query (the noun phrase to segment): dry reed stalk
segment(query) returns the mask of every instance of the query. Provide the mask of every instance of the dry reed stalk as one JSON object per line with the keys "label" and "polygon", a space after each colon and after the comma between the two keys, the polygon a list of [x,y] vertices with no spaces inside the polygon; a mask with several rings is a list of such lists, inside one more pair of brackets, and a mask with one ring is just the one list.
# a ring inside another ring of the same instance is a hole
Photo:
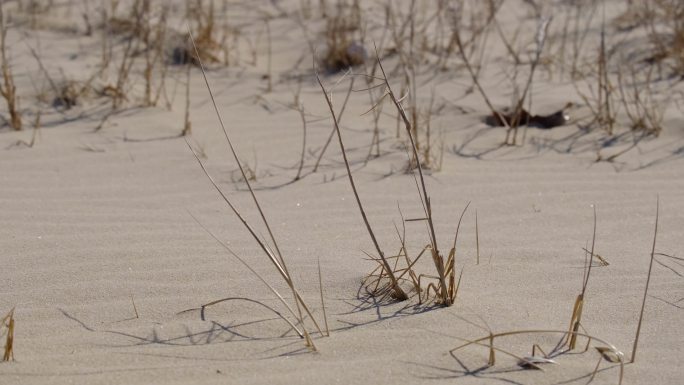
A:
{"label": "dry reed stalk", "polygon": [[[439,253],[432,215],[432,211],[430,199],[426,187],[415,139],[414,141],[412,126],[400,101],[393,92],[388,80],[386,73],[379,56],[376,48],[376,57],[386,89],[387,94],[397,109],[404,123],[411,146],[412,154],[416,162],[420,184],[419,194],[424,207],[426,218],[428,224],[432,255],[439,279],[440,289],[439,299],[446,306],[450,306],[453,302],[453,298],[450,298],[447,283],[447,275],[449,272],[445,271],[445,264],[443,258]],[[451,272],[453,275],[453,268]]]}
{"label": "dry reed stalk", "polygon": [[648,291],[650,283],[652,269],[655,258],[655,251],[658,228],[659,210],[659,199],[657,197],[655,227],[651,255],[644,294],[638,323],[634,342],[632,352],[630,363],[635,362],[637,348],[642,324]]}
{"label": "dry reed stalk", "polygon": [[318,269],[319,287],[321,302],[321,306],[324,318],[324,323],[326,332],[326,336],[330,337],[330,332],[328,324],[327,315],[324,298],[324,293],[323,288],[321,268],[320,261],[320,256],[317,260]]}
{"label": "dry reed stalk", "polygon": [[[512,145],[516,145],[517,138],[518,126],[523,123],[522,113],[524,104],[533,81],[535,71],[540,61],[541,57],[547,37],[548,27],[551,21],[551,18],[540,18],[535,40],[536,44],[535,56],[531,63],[529,76],[522,93],[513,111],[513,116],[511,124],[512,131],[513,134]],[[510,129],[507,133],[505,144],[509,144],[509,134],[511,131]]]}
{"label": "dry reed stalk", "polygon": [[101,13],[102,13],[103,31],[101,35],[101,52],[100,69],[100,73],[103,77],[106,74],[108,69],[111,62],[112,53],[111,34],[112,36],[110,25],[110,18],[106,7],[103,7]]}
{"label": "dry reed stalk", "polygon": [[5,100],[7,104],[10,117],[9,121],[11,128],[17,131],[22,130],[22,122],[21,115],[18,109],[18,97],[16,93],[16,87],[14,83],[14,79],[7,55],[7,51],[6,40],[8,28],[5,19],[3,9],[3,1],[0,5],[0,64],[2,68],[3,84],[0,88],[0,93]]}
{"label": "dry reed stalk", "polygon": [[[384,95],[380,96],[380,100],[376,100],[374,92],[379,86],[373,84],[374,76],[377,66],[375,64],[371,69],[369,76],[362,76],[365,80],[370,103],[374,107],[369,110],[373,115],[373,134],[366,159],[366,163],[370,160],[373,155],[373,151],[375,148],[375,156],[376,158],[380,156],[380,129],[379,122],[382,115],[382,110],[383,104],[379,102]],[[380,41],[383,42],[385,38],[384,34],[387,32],[386,28],[383,32],[383,36]],[[362,89],[353,91],[364,91]],[[366,67],[366,73],[368,73],[368,69]]]}
{"label": "dry reed stalk", "polygon": [[298,323],[302,325],[303,332],[307,347],[315,351],[316,348],[310,335],[304,325],[304,320],[303,311],[308,315],[321,335],[324,335],[321,329],[297,290],[277,243],[270,226],[260,205],[243,167],[239,160],[238,156],[228,133],[217,105],[196,45],[190,28],[187,28],[192,45],[197,56],[199,68],[200,68],[216,114],[232,155],[237,164],[244,181],[249,191],[255,206],[268,233],[272,244],[275,250],[274,251],[259,237],[254,229],[240,213],[218,186],[208,172],[193,149],[188,145],[203,171],[214,187],[219,193],[223,199],[249,232],[258,245],[266,255],[288,286],[292,293],[297,309],[297,317]]}
{"label": "dry reed stalk", "polygon": [[608,75],[606,51],[605,38],[605,6],[604,8],[604,18],[601,27],[601,34],[598,61],[598,96],[597,117],[599,126],[605,130],[606,130],[609,135],[613,135],[615,118],[610,111],[613,109],[611,95],[613,88],[610,82]]}
{"label": "dry reed stalk", "polygon": [[13,349],[14,345],[14,326],[15,328],[14,312],[15,308],[12,308],[7,315],[4,316],[0,321],[0,338],[6,335],[5,342],[3,357],[2,361],[6,362],[14,359]]}
{"label": "dry reed stalk", "polygon": [[[576,79],[582,75],[577,68],[585,42],[589,32],[592,30],[590,27],[592,21],[597,12],[595,12],[595,6],[589,10],[588,15],[585,15],[583,11],[583,6],[587,3],[579,2],[575,2],[575,13],[572,45],[573,51],[571,71],[571,78]],[[580,20],[584,21],[585,25],[580,25]]]}
{"label": "dry reed stalk", "polygon": [[[302,122],[302,128],[303,132],[302,139],[302,147],[299,165],[294,181],[300,180],[305,160],[306,151],[306,147],[307,125],[306,116],[303,104],[299,103],[299,88],[297,94],[295,98],[295,107],[299,114]],[[299,87],[301,87],[301,83],[299,83]]]}
{"label": "dry reed stalk", "polygon": [[476,88],[490,110],[491,114],[496,117],[505,125],[507,132],[506,140],[503,145],[507,144],[512,127],[498,110],[494,108],[494,107],[478,79],[478,77],[471,65],[465,50],[463,42],[461,40],[457,25],[453,26],[453,39],[458,49],[458,51]]}
{"label": "dry reed stalk", "polygon": [[[167,31],[167,26],[168,12],[169,8],[167,4],[161,4],[159,19],[154,27],[150,22],[151,16],[149,8],[145,16],[143,41],[145,45],[145,67],[144,71],[145,85],[144,104],[147,106],[156,106],[158,103],[165,87],[166,77],[168,70],[167,62],[164,57],[165,51],[165,43]],[[159,83],[155,88],[152,81],[153,75],[158,72]]]}
{"label": "dry reed stalk", "polygon": [[[115,86],[111,87],[111,85],[107,91],[111,94],[112,100],[112,110],[118,110],[122,104],[127,98],[125,88],[128,83],[130,72],[135,60],[134,52],[137,51],[138,40],[131,36],[130,36],[126,45],[120,66],[117,74],[117,78]],[[136,42],[135,47],[134,42]]]}
{"label": "dry reed stalk", "polygon": [[477,210],[475,210],[475,220],[476,240],[476,264],[479,265],[480,261],[480,253],[479,236],[479,232],[478,219]]}
{"label": "dry reed stalk", "polygon": [[[593,119],[587,125],[595,125],[609,135],[613,136],[618,111],[615,104],[614,87],[610,79],[608,69],[608,58],[606,48],[605,35],[605,14],[601,23],[600,41],[596,64],[596,79],[592,79],[588,81],[591,97],[582,93],[574,82],[573,82],[578,94],[589,108]],[[597,161],[604,160],[601,154],[597,154]],[[593,82],[597,82],[596,93],[592,86]]]}
{"label": "dry reed stalk", "polygon": [[596,226],[597,223],[596,208],[594,204],[593,209],[593,225],[592,244],[589,253],[589,262],[583,277],[582,291],[577,297],[574,305],[570,323],[570,327],[567,336],[568,338],[567,343],[570,350],[575,349],[578,332],[581,325],[581,320],[585,297],[586,292],[593,264],[593,259],[595,255]]}
{"label": "dry reed stalk", "polygon": [[[166,47],[166,42],[168,30],[168,21],[170,9],[170,5],[162,3],[160,6],[160,11],[159,20],[155,27],[155,33],[154,46],[156,58],[154,58],[160,62],[162,67],[162,71],[165,71],[167,61],[164,56]],[[163,72],[161,77],[163,82]]]}
{"label": "dry reed stalk", "polygon": [[57,100],[60,104],[65,106],[68,109],[73,105],[71,100],[68,100],[52,78],[47,70],[44,65],[42,60],[37,52],[27,43],[26,44],[31,54],[37,62],[41,71],[44,75],[49,84],[56,96]]}
{"label": "dry reed stalk", "polygon": [[[350,98],[354,83],[354,78],[352,75],[351,79],[350,84],[348,89],[343,103],[338,114],[336,116],[336,124],[339,125],[346,109],[347,104]],[[336,129],[333,127],[321,151],[318,156],[317,160],[313,168],[312,172],[316,172],[324,155],[336,132]],[[345,78],[347,74],[352,73],[349,71],[339,79],[340,81]]]}
{"label": "dry reed stalk", "polygon": [[135,314],[135,318],[138,319],[139,317],[139,315],[136,304],[135,303],[133,295],[131,295],[131,300],[133,308]]}
{"label": "dry reed stalk", "polygon": [[[653,66],[649,66],[644,79],[639,79],[636,70],[633,65],[630,69],[630,74],[631,92],[627,92],[624,78],[622,68],[618,68],[618,88],[624,110],[631,123],[631,127],[632,131],[642,132],[648,135],[658,136],[662,131],[662,123],[664,116],[664,111],[667,106],[667,99],[664,103],[655,99],[651,86]],[[640,81],[644,86],[639,86]]]}
{"label": "dry reed stalk", "polygon": [[150,19],[151,19],[151,4],[152,0],[143,0],[140,9],[140,33],[142,41],[144,45],[144,51],[145,67],[143,71],[143,77],[145,81],[143,101],[144,106],[152,106],[152,76],[154,69],[156,60],[153,57],[152,47],[153,43],[151,38],[152,30]]}
{"label": "dry reed stalk", "polygon": [[[408,275],[419,297],[420,304],[423,301],[421,279],[436,279],[438,284],[430,283],[425,289],[426,297],[430,297],[431,290],[436,297],[438,302],[445,306],[449,306],[453,304],[457,294],[461,278],[456,283],[455,270],[455,264],[456,240],[459,232],[457,228],[453,246],[445,260],[438,250],[432,215],[432,208],[430,199],[428,195],[417,146],[411,121],[400,102],[405,98],[397,98],[390,86],[386,71],[383,66],[376,47],[377,66],[383,76],[364,75],[381,81],[381,84],[370,86],[366,89],[373,89],[384,85],[385,92],[370,109],[369,112],[377,108],[385,97],[389,97],[397,109],[399,118],[403,123],[411,145],[411,150],[407,149],[407,154],[409,161],[415,160],[419,177],[413,175],[425,216],[421,218],[404,220],[402,215],[402,222],[415,221],[426,221],[428,230],[430,242],[415,259],[411,260],[404,242],[405,236],[398,235],[402,244],[398,255],[387,257],[380,248],[374,233],[368,221],[362,205],[350,170],[339,127],[332,105],[331,97],[318,76],[318,81],[327,101],[341,147],[350,183],[367,229],[373,242],[379,257],[368,256],[380,265],[365,278],[363,285],[371,295],[376,296],[382,293],[388,293],[385,288],[389,287],[390,293],[396,298],[405,299],[406,295],[401,288],[399,282],[408,280],[403,276]],[[415,274],[412,267],[426,251],[430,252],[438,275]],[[384,278],[390,282],[382,291],[378,291],[380,283]],[[406,261],[406,268],[398,268],[398,264],[402,256]],[[389,260],[394,260],[394,267],[390,266]],[[463,216],[462,212],[459,226]]]}
{"label": "dry reed stalk", "polygon": [[267,79],[267,86],[266,93],[270,93],[272,91],[273,87],[272,59],[272,38],[270,24],[268,15],[264,20],[267,36],[267,71],[266,75],[264,75]]}
{"label": "dry reed stalk", "polygon": [[[253,274],[269,289],[288,310],[293,317],[298,320],[298,316],[287,301],[284,298],[266,279],[255,270],[242,258],[231,249],[226,243],[222,241],[212,232],[207,228],[193,215],[189,213],[190,215],[201,228],[206,232],[221,246],[231,255],[235,258]],[[286,317],[282,317],[291,327],[301,338],[305,338],[304,333],[288,319]],[[226,299],[213,301],[200,306],[203,309],[221,302]]]}
{"label": "dry reed stalk", "polygon": [[400,300],[407,300],[408,296],[401,287],[383,252],[380,247],[375,235],[369,222],[359,196],[351,171],[347,157],[339,125],[339,121],[335,113],[331,98],[328,92],[325,88],[316,69],[316,77],[319,85],[322,90],[330,112],[333,119],[334,129],[338,139],[346,169],[348,178],[354,194],[355,198],[368,233],[378,254],[384,269],[390,279],[390,284],[393,298]]}
{"label": "dry reed stalk", "polygon": [[191,74],[191,66],[188,62],[186,65],[186,80],[185,103],[184,126],[180,136],[185,136],[191,134],[192,130],[192,124],[190,118],[190,96]]}

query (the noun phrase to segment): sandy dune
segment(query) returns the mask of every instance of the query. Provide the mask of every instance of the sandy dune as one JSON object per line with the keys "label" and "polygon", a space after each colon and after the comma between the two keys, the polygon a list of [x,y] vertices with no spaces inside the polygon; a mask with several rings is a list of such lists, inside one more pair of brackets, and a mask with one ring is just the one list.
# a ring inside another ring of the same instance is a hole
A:
{"label": "sandy dune", "polygon": [[[465,270],[456,303],[448,308],[420,306],[416,297],[404,302],[374,304],[360,288],[361,279],[376,266],[364,253],[374,251],[353,198],[337,143],[333,141],[317,173],[310,172],[333,124],[310,68],[311,59],[300,29],[290,17],[278,17],[272,21],[274,90],[265,94],[265,43],[259,43],[257,66],[211,67],[208,76],[240,156],[256,173],[253,184],[301,294],[321,321],[316,260],[320,260],[331,337],[313,336],[318,352],[311,354],[273,310],[284,311],[274,295],[194,221],[194,216],[287,295],[287,287],[203,174],[182,138],[173,138],[183,127],[184,87],[179,84],[172,110],[136,107],[137,87],[124,110],[110,117],[99,132],[93,132],[107,108],[105,99],[93,98],[63,114],[45,106],[37,142],[31,149],[14,144],[31,139],[30,117],[23,132],[2,128],[0,141],[0,314],[16,305],[15,362],[0,364],[0,384],[186,384],[225,383],[256,384],[448,383],[585,384],[600,356],[594,351],[557,357],[558,365],[544,365],[545,371],[523,370],[501,353],[494,367],[486,368],[488,348],[473,346],[450,355],[449,350],[492,332],[529,329],[567,329],[574,301],[581,288],[585,248],[592,235],[592,204],[597,208],[596,252],[611,264],[593,269],[582,323],[589,333],[613,344],[630,358],[652,246],[657,196],[661,200],[657,252],[680,256],[684,246],[684,119],[675,99],[682,82],[670,88],[674,99],[666,108],[662,135],[645,140],[612,163],[595,162],[598,133],[585,133],[574,123],[548,130],[528,128],[524,145],[500,147],[506,132],[480,122],[489,113],[478,92],[465,93],[471,80],[463,70],[421,75],[420,100],[429,100],[432,90],[442,108],[431,123],[443,136],[444,153],[441,170],[428,172],[426,180],[434,211],[438,243],[450,248],[460,212],[470,202],[458,235],[457,266]],[[405,172],[407,157],[395,135],[395,109],[385,104],[379,157],[365,162],[373,134],[367,93],[353,93],[344,117],[342,131],[360,194],[383,249],[392,254],[399,249],[394,224],[401,226],[398,205],[407,218],[423,215],[413,176]],[[625,365],[624,384],[680,384],[682,377],[684,283],[681,264],[665,261],[672,267],[654,266],[636,363]],[[40,47],[45,64],[72,77],[92,70],[99,57],[97,36],[23,28],[10,30],[14,69],[25,109],[36,103],[31,84],[43,75],[23,42]],[[204,152],[207,169],[250,222],[257,223],[259,219],[224,140],[199,71],[193,68],[191,88],[192,145]],[[552,112],[569,101],[582,105],[571,82],[539,73],[532,94],[537,111]],[[488,64],[481,77],[496,106],[508,105],[511,96],[502,73],[504,50],[493,33]],[[303,134],[299,114],[288,107],[297,84],[293,74],[304,74],[300,98],[308,115],[307,153],[302,178],[295,182]],[[500,339],[499,347],[528,356],[534,342],[551,349],[561,335],[524,335]],[[408,222],[407,231],[411,253],[417,253],[428,241],[423,223]],[[510,29],[527,11],[512,2],[498,15],[502,26]],[[593,383],[617,384],[618,366],[604,361]],[[178,313],[224,297],[236,298],[209,309],[203,321],[198,311]],[[231,15],[253,21],[256,9],[236,6]],[[336,86],[333,102],[340,107],[348,82]],[[476,264],[475,209],[478,216],[480,263]],[[609,17],[622,11],[624,2],[609,2]],[[263,26],[246,25],[243,33],[256,34]],[[298,3],[275,2],[286,10],[295,10]],[[323,78],[329,88],[340,74]],[[587,112],[581,106],[573,111],[573,119]],[[267,1],[256,7],[275,12]],[[605,151],[609,154],[626,147],[621,144]],[[312,20],[312,32],[323,22]],[[183,70],[173,74],[183,81]]]}

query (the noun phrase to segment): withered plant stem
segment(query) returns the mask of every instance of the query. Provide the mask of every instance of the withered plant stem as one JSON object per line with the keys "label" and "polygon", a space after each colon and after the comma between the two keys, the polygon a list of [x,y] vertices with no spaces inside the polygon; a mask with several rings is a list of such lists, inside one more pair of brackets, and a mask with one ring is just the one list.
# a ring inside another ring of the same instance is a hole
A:
{"label": "withered plant stem", "polygon": [[577,297],[573,308],[573,312],[571,317],[570,332],[568,335],[568,345],[570,349],[575,349],[578,332],[581,325],[581,321],[583,310],[586,291],[588,284],[593,263],[596,235],[597,220],[596,209],[596,204],[593,207],[593,227],[592,244],[590,254],[589,263],[584,278],[581,292]]}
{"label": "withered plant stem", "polygon": [[507,136],[505,144],[507,144],[508,138],[508,133],[510,133],[511,127],[507,121],[500,112],[495,109],[489,98],[480,83],[476,74],[471,65],[466,53],[458,31],[454,31],[453,38],[457,46],[460,55],[468,71],[475,86],[490,110],[493,116],[495,116],[503,123],[507,130]]}
{"label": "withered plant stem", "polygon": [[398,111],[404,123],[411,145],[411,149],[416,162],[422,192],[421,199],[425,206],[425,212],[428,224],[430,237],[432,248],[433,259],[441,286],[441,299],[446,306],[450,306],[451,302],[448,295],[448,287],[446,281],[445,267],[439,252],[435,233],[430,200],[425,183],[422,167],[418,153],[411,123],[407,116],[403,107],[396,97],[391,88],[384,68],[382,64],[376,46],[376,58],[380,69],[382,73],[387,92]]}
{"label": "withered plant stem", "polygon": [[9,121],[11,128],[17,131],[22,130],[22,124],[21,115],[18,109],[18,99],[16,93],[16,87],[14,83],[14,79],[7,56],[6,38],[8,29],[5,23],[2,1],[0,4],[0,62],[2,68],[3,84],[0,88],[0,93],[6,101],[10,117]]}
{"label": "withered plant stem", "polygon": [[[352,75],[348,90],[343,103],[337,116],[336,121],[337,125],[339,125],[346,109],[347,104],[350,98],[351,93],[353,90],[354,80],[356,78]],[[333,128],[330,133],[321,151],[315,164],[312,172],[316,172],[325,153],[335,134],[336,130],[337,129]]]}
{"label": "withered plant stem", "polygon": [[273,90],[272,69],[272,38],[270,25],[268,16],[264,20],[267,36],[267,75],[266,73],[267,81],[267,88],[266,92],[269,93]]}
{"label": "withered plant stem", "polygon": [[479,238],[479,234],[478,219],[477,210],[475,210],[475,220],[476,240],[476,264],[479,265],[480,261],[480,255]]}
{"label": "withered plant stem", "polygon": [[382,264],[390,279],[390,283],[393,293],[393,297],[398,300],[404,300],[408,299],[408,295],[403,290],[400,286],[398,281],[383,252],[379,245],[375,235],[369,222],[359,196],[352,174],[347,157],[339,125],[332,103],[331,99],[321,80],[317,70],[316,71],[316,78],[325,98],[334,123],[334,129],[337,135],[343,158],[347,172],[348,178],[365,225],[380,259]]}
{"label": "withered plant stem", "polygon": [[[2,361],[6,362],[14,359],[13,347],[14,339],[14,327],[15,323],[14,318],[14,314],[15,308],[12,308],[0,321],[0,336],[6,335],[3,357]],[[7,329],[3,333],[2,329]]]}
{"label": "withered plant stem", "polygon": [[630,362],[632,363],[635,362],[636,354],[643,318],[646,301],[647,296],[650,282],[652,269],[655,256],[655,251],[658,228],[659,210],[659,198],[657,198],[656,213],[655,228],[652,248],[651,255],[644,294],[642,302],[638,324]]}
{"label": "withered plant stem", "polygon": [[[191,213],[189,213],[190,215],[201,228],[206,232],[220,245],[257,277],[279,300],[288,310],[293,317],[297,319],[297,315],[293,309],[277,290],[261,275],[255,270],[241,257],[232,250],[226,243],[221,240],[205,226]],[[301,338],[305,338],[303,333],[291,322],[287,318],[283,317],[283,318]],[[205,307],[210,306],[210,303],[202,306]]]}
{"label": "withered plant stem", "polygon": [[134,299],[133,295],[131,295],[131,300],[133,308],[135,314],[135,318],[138,319],[139,317],[139,313],[138,313],[136,305]]}
{"label": "withered plant stem", "polygon": [[[546,39],[548,27],[550,23],[551,19],[541,19],[537,32],[535,56],[530,67],[530,72],[524,89],[515,107],[511,126],[512,126],[513,137],[512,144],[515,145],[516,143],[518,128],[521,122],[522,110],[529,91],[533,81],[535,71],[540,61]],[[508,134],[507,136],[507,143],[508,141]]]}
{"label": "withered plant stem", "polygon": [[320,261],[320,256],[317,261],[318,269],[319,286],[321,302],[321,305],[324,318],[324,323],[326,332],[326,336],[330,337],[330,333],[328,324],[327,315],[324,298],[322,278],[321,268]]}
{"label": "withered plant stem", "polygon": [[481,346],[490,349],[489,362],[491,363],[495,361],[494,351],[501,352],[519,360],[526,361],[525,359],[503,349],[496,347],[493,343],[495,338],[519,335],[532,334],[561,334],[564,339],[573,335],[577,337],[582,337],[586,338],[590,341],[596,341],[604,345],[603,350],[611,352],[614,357],[616,363],[619,363],[618,385],[622,384],[624,373],[624,354],[612,344],[600,338],[581,332],[572,332],[560,330],[531,329],[533,330],[519,330],[496,333],[489,332],[487,335],[474,340],[460,339],[467,342],[455,348],[450,350],[451,355],[456,351],[471,345]]}
{"label": "withered plant stem", "polygon": [[191,75],[191,66],[188,62],[186,65],[186,79],[185,102],[184,127],[182,131],[181,136],[185,136],[191,134],[192,130],[192,124],[190,118],[190,97]]}
{"label": "withered plant stem", "polygon": [[596,204],[593,207],[593,226],[592,243],[590,253],[589,263],[586,274],[585,279],[583,283],[581,295],[584,297],[589,280],[592,268],[594,255],[596,235],[597,220],[596,209]]}
{"label": "withered plant stem", "polygon": [[[206,175],[226,202],[250,233],[275,266],[291,290],[296,304],[299,316],[298,321],[303,325],[304,319],[301,308],[305,310],[322,335],[322,332],[320,328],[297,291],[283,258],[271,229],[243,168],[228,133],[217,105],[212,91],[202,62],[190,28],[188,27],[189,36],[198,59],[198,63],[200,68],[215,111],[221,127],[230,149],[232,155],[237,164],[244,181],[248,189],[256,207],[267,230],[277,255],[262,241],[252,228],[227,198],[210,176],[202,163],[194,152],[193,153]],[[308,345],[313,350],[317,350],[305,327],[303,326],[304,334]]]}

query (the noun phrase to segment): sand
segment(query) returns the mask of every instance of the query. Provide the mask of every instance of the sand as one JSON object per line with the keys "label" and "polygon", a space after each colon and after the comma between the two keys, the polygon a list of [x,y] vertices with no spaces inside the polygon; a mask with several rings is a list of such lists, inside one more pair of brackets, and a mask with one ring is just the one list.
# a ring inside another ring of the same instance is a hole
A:
{"label": "sand", "polygon": [[[586,244],[592,240],[593,207],[597,211],[596,250],[611,265],[592,269],[583,316],[585,330],[631,355],[653,240],[657,198],[661,205],[656,252],[679,256],[684,248],[684,137],[682,113],[674,100],[667,107],[661,136],[645,140],[612,163],[595,162],[597,134],[583,135],[575,123],[549,130],[527,129],[525,145],[500,147],[506,132],[480,122],[488,112],[479,94],[465,92],[470,80],[465,71],[439,73],[420,89],[425,101],[433,90],[443,109],[433,117],[433,126],[442,131],[444,148],[442,170],[427,172],[426,181],[434,211],[437,239],[443,249],[450,248],[461,210],[470,202],[458,235],[457,267],[464,274],[455,305],[447,308],[419,306],[416,296],[404,302],[372,303],[359,288],[363,277],[376,266],[363,252],[374,253],[349,185],[337,142],[332,143],[317,173],[310,171],[333,125],[309,67],[311,59],[300,29],[290,17],[272,20],[274,90],[265,94],[265,42],[260,41],[258,65],[210,69],[208,75],[240,158],[256,172],[254,187],[300,292],[321,321],[317,261],[321,264],[330,337],[313,336],[318,352],[310,352],[271,309],[285,311],[269,290],[198,225],[193,215],[288,297],[287,287],[203,174],[182,138],[171,138],[182,130],[184,91],[180,85],[171,112],[162,107],[138,109],[135,98],[94,133],[106,109],[106,99],[94,98],[64,114],[45,106],[37,142],[32,148],[15,145],[18,140],[29,141],[33,131],[13,132],[6,126],[0,132],[0,314],[16,306],[15,361],[0,364],[0,384],[192,384],[225,383],[255,384],[404,383],[587,383],[599,356],[595,351],[563,355],[542,371],[520,369],[514,360],[499,353],[495,367],[486,368],[488,349],[474,346],[450,354],[450,350],[469,340],[500,332],[529,329],[566,329],[581,285]],[[359,192],[381,245],[390,254],[399,250],[395,224],[401,227],[398,204],[406,218],[422,215],[413,177],[405,172],[406,156],[395,136],[395,111],[389,103],[383,108],[381,156],[365,162],[373,133],[366,92],[353,94],[344,117],[342,130]],[[682,376],[684,283],[681,265],[661,257],[672,269],[654,266],[636,363],[625,365],[624,384],[680,384]],[[41,46],[44,63],[73,77],[92,70],[98,59],[99,37],[60,31],[24,27],[10,31],[12,58],[24,109],[37,105],[31,86],[42,74],[23,42]],[[198,69],[193,69],[191,88],[192,145],[207,155],[203,161],[220,186],[261,234],[266,234],[227,147]],[[548,78],[542,70],[532,93],[539,110],[550,113],[569,101],[581,103],[569,81]],[[300,97],[309,119],[304,177],[294,182],[301,150],[302,130],[298,113],[287,107],[296,88],[292,73],[305,74]],[[551,349],[561,335],[527,335],[501,339],[498,347],[528,356],[534,342]],[[490,53],[483,86],[492,90],[505,83],[500,56]],[[428,241],[423,224],[411,221],[406,226],[411,253],[417,253]],[[618,366],[604,361],[593,383],[617,384]],[[198,311],[179,313],[227,296],[236,299],[208,309],[203,321]],[[512,6],[499,17],[504,28],[513,28],[521,11]],[[247,20],[259,20],[250,7],[235,7],[231,12]],[[509,90],[491,93],[496,106],[509,103]],[[334,104],[341,106],[347,82],[335,87]],[[480,262],[476,265],[475,210],[478,218]],[[609,16],[619,13],[623,2],[610,2]],[[243,27],[254,35],[264,28],[254,23]],[[276,2],[286,10],[296,9],[297,2]],[[322,79],[331,88],[339,74]],[[493,33],[493,52],[502,47]],[[669,91],[675,100],[681,82]],[[605,150],[609,154],[624,148],[624,144]],[[266,1],[258,7],[275,12]]]}

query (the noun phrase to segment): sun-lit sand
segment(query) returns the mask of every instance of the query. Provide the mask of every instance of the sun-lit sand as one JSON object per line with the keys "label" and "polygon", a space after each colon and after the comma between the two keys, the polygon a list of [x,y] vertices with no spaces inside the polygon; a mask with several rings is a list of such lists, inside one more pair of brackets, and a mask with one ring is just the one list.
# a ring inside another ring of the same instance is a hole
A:
{"label": "sun-lit sand", "polygon": [[[610,147],[598,131],[586,132],[578,126],[591,112],[559,66],[539,65],[530,93],[535,113],[552,113],[572,101],[569,124],[548,130],[520,127],[517,146],[502,146],[506,129],[481,122],[490,112],[454,51],[444,71],[423,64],[416,78],[420,106],[435,100],[431,123],[435,167],[425,175],[433,211],[437,241],[448,253],[462,209],[470,202],[461,224],[456,251],[456,273],[463,271],[456,303],[449,307],[419,305],[415,292],[404,302],[376,301],[362,288],[362,279],[378,265],[366,256],[375,253],[348,182],[339,146],[334,137],[315,174],[312,170],[333,126],[323,95],[314,78],[310,47],[295,16],[301,4],[295,1],[228,2],[228,21],[241,29],[240,60],[234,66],[209,65],[207,76],[240,159],[255,177],[253,186],[296,285],[318,322],[322,322],[317,263],[320,259],[330,337],[321,337],[306,320],[318,351],[312,353],[277,314],[290,315],[267,288],[192,218],[214,233],[289,300],[291,292],[256,243],[210,184],[181,136],[185,109],[185,67],[171,66],[166,80],[171,107],[140,108],[143,87],[138,66],[122,108],[103,121],[112,103],[107,97],[86,96],[70,111],[59,110],[37,100],[36,95],[50,87],[27,46],[33,47],[54,79],[88,80],[101,60],[102,32],[95,19],[99,2],[57,1],[53,12],[40,15],[37,29],[13,2],[6,5],[14,14],[7,39],[25,130],[0,129],[0,317],[15,306],[14,362],[0,363],[0,384],[225,384],[354,384],[443,383],[586,384],[597,364],[599,341],[583,354],[586,339],[580,337],[576,351],[556,357],[541,371],[520,369],[515,359],[498,352],[496,365],[487,368],[489,348],[475,345],[450,353],[451,349],[487,334],[530,329],[568,330],[574,300],[581,291],[585,253],[592,241],[593,207],[597,214],[595,252],[609,264],[592,268],[581,321],[585,332],[614,345],[625,354],[624,384],[680,384],[683,378],[684,272],[681,260],[661,256],[653,268],[636,362],[629,365],[651,254],[658,196],[660,205],[656,252],[681,257],[684,249],[684,105],[682,81],[663,79],[654,87],[667,98],[660,136],[646,138],[612,162],[596,162],[597,153],[606,158],[632,145],[629,129],[616,125],[624,134]],[[380,157],[368,157],[373,137],[373,116],[367,90],[352,93],[340,125],[355,182],[379,244],[389,256],[398,252],[402,218],[424,217],[413,174],[407,173],[406,132],[397,140],[396,108],[386,100],[380,118]],[[226,143],[199,68],[192,67],[190,93],[191,144],[219,186],[262,237],[268,236]],[[497,109],[511,104],[511,60],[495,28],[491,27],[479,80]],[[510,38],[520,23],[527,23],[518,40],[524,62],[532,59],[535,15],[524,2],[510,0],[497,14],[497,22]],[[532,334],[498,338],[495,346],[520,356],[531,356],[533,343],[552,351],[562,334]],[[381,40],[384,18],[380,2],[361,2],[365,13],[372,16],[365,46],[373,61],[372,39]],[[406,243],[414,256],[430,242],[424,220],[406,222]],[[648,45],[640,34],[619,33],[609,24],[607,35],[612,44],[632,53]],[[303,21],[318,53],[325,51],[324,24],[313,1],[311,18]],[[337,110],[342,106],[349,83],[338,74],[321,76]],[[295,182],[302,150],[302,124],[299,113],[291,108],[298,85],[308,124],[302,177]],[[619,365],[603,360],[593,384],[618,384]],[[587,57],[595,56],[601,24],[600,6],[587,35]],[[268,50],[263,14],[271,14],[272,91],[267,93]],[[114,71],[126,43],[117,40],[110,77],[93,80],[98,88],[115,81]],[[182,1],[173,3],[169,27],[184,33]],[[611,21],[627,7],[623,1],[606,1],[606,20]],[[387,73],[394,88],[404,96],[402,72]],[[198,306],[227,296],[235,299],[207,308],[202,320]],[[551,22],[551,31],[562,31],[566,16],[559,12]],[[85,2],[94,27],[92,36],[84,35]],[[40,105],[41,127],[31,148],[32,126]],[[427,255],[418,270],[426,274],[436,274]],[[524,84],[530,66],[520,65],[517,84]],[[389,69],[398,66],[396,54],[383,59]],[[478,219],[479,265],[476,253],[475,211]],[[367,88],[362,77],[356,77],[355,89]],[[395,4],[406,14],[409,1]],[[2,99],[0,113],[6,117],[7,107]],[[575,82],[586,91],[588,80]]]}

